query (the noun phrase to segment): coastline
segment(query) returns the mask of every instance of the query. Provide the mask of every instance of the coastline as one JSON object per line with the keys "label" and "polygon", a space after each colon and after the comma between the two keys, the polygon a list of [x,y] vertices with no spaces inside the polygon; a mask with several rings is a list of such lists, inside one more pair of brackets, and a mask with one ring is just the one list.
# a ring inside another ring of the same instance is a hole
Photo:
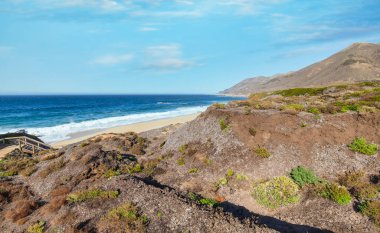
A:
{"label": "coastline", "polygon": [[174,117],[167,118],[156,120],[149,121],[136,123],[108,128],[109,129],[96,130],[84,131],[69,135],[72,138],[64,140],[51,143],[52,146],[56,148],[60,148],[65,146],[79,142],[98,135],[109,133],[123,133],[132,131],[138,133],[150,130],[159,128],[173,124],[180,124],[188,122],[196,118],[201,113],[192,114]]}

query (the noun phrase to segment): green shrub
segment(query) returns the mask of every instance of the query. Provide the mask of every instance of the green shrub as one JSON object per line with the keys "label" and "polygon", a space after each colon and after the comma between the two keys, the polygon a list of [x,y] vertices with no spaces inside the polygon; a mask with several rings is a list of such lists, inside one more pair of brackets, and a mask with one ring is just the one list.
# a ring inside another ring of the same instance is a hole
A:
{"label": "green shrub", "polygon": [[216,109],[225,109],[225,104],[220,103],[216,103],[212,106],[215,106]]}
{"label": "green shrub", "polygon": [[180,167],[181,166],[185,165],[185,159],[182,155],[182,157],[179,157],[177,161],[177,163]]}
{"label": "green shrub", "polygon": [[45,221],[38,221],[38,222],[28,227],[27,231],[29,232],[27,233],[42,233],[44,230],[46,224]]}
{"label": "green shrub", "polygon": [[222,178],[218,181],[218,186],[223,186],[228,184],[228,181],[226,177]]}
{"label": "green shrub", "polygon": [[360,106],[355,104],[356,105],[346,105],[342,106],[341,110],[340,111],[344,113],[348,111],[353,111],[358,112],[360,110]]}
{"label": "green shrub", "polygon": [[317,188],[317,192],[321,197],[329,199],[341,205],[345,205],[350,203],[352,199],[352,198],[346,187],[342,186],[340,186],[336,183],[331,182],[333,183],[326,183],[322,184]]}
{"label": "green shrub", "polygon": [[104,177],[106,178],[110,178],[121,175],[121,172],[118,170],[108,169],[110,170],[108,170],[104,173]]}
{"label": "green shrub", "polygon": [[223,131],[227,131],[229,127],[229,126],[225,118],[223,118],[219,120],[220,129]]}
{"label": "green shrub", "polygon": [[315,107],[311,107],[313,108],[308,109],[308,112],[314,114],[315,115],[319,115],[321,113],[319,109]]}
{"label": "green shrub", "polygon": [[253,188],[252,195],[258,203],[268,208],[274,209],[283,206],[298,202],[300,197],[299,194],[299,189],[297,184],[293,182],[293,180],[289,178],[284,176],[280,176],[266,182],[259,184]]}
{"label": "green shrub", "polygon": [[218,203],[218,202],[212,199],[206,198],[201,198],[199,201],[200,204],[203,205],[207,205],[211,207],[213,207],[219,204]]}
{"label": "green shrub", "polygon": [[236,178],[238,181],[247,180],[248,178],[246,175],[242,174],[236,174]]}
{"label": "green shrub", "polygon": [[100,232],[113,232],[117,231],[124,232],[145,232],[146,230],[145,228],[149,221],[148,217],[144,214],[141,214],[138,210],[136,206],[130,203],[127,203],[110,210],[105,216],[101,218],[97,225]]}
{"label": "green shrub", "polygon": [[178,148],[178,150],[179,152],[184,155],[186,154],[188,147],[188,145],[186,144],[182,145]]}
{"label": "green shrub", "polygon": [[287,104],[289,105],[285,105],[281,107],[281,110],[291,110],[298,111],[302,111],[304,110],[304,106],[300,104]]}
{"label": "green shrub", "polygon": [[316,176],[312,170],[299,166],[297,167],[292,169],[290,175],[293,180],[301,187],[308,184],[316,184],[319,180],[320,179]]}
{"label": "green shrub", "polygon": [[368,201],[360,203],[358,207],[359,211],[360,212],[364,215],[368,216],[377,226],[380,226],[380,200],[375,200],[377,201],[372,201],[368,202]]}
{"label": "green shrub", "polygon": [[271,156],[267,149],[263,147],[260,146],[255,149],[255,153],[259,156],[263,158],[269,158]]}
{"label": "green shrub", "polygon": [[292,88],[294,89],[283,90],[274,92],[274,94],[282,95],[283,96],[288,97],[295,96],[308,95],[313,96],[318,95],[323,93],[323,91],[327,88]]}
{"label": "green shrub", "polygon": [[83,202],[88,200],[100,198],[117,198],[119,195],[119,191],[114,191],[112,190],[106,191],[98,189],[93,189],[91,190],[87,190],[69,194],[67,200],[71,203]]}
{"label": "green shrub", "polygon": [[371,200],[377,197],[378,195],[378,191],[375,186],[370,184],[371,183],[362,183],[352,188],[352,194],[358,199],[362,201],[365,200]]}
{"label": "green shrub", "polygon": [[234,171],[232,169],[228,169],[226,175],[228,177],[232,177],[234,175]]}
{"label": "green shrub", "polygon": [[356,137],[349,146],[350,149],[357,152],[368,155],[374,155],[376,154],[378,150],[378,146],[375,144],[373,144],[367,143],[366,139],[362,137]]}
{"label": "green shrub", "polygon": [[191,173],[189,174],[196,173],[198,172],[198,169],[196,168],[191,168],[191,170],[190,168],[188,172]]}

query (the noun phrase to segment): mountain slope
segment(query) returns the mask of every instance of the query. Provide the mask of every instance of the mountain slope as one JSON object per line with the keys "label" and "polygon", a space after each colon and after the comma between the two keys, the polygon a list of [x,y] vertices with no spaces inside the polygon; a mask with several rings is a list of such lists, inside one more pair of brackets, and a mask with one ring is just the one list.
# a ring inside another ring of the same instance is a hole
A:
{"label": "mountain slope", "polygon": [[380,79],[380,44],[360,43],[356,43],[320,62],[313,64],[298,71],[266,78],[261,76],[257,78],[253,78],[245,80],[231,88],[221,92],[219,94],[232,95],[248,95],[252,93],[272,91],[283,89],[299,87],[309,87],[348,83],[378,79]]}

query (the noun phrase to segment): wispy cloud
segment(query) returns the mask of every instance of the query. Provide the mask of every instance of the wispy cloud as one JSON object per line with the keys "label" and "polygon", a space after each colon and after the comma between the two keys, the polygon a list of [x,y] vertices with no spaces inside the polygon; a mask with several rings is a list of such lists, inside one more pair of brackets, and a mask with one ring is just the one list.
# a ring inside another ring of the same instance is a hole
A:
{"label": "wispy cloud", "polygon": [[167,44],[165,45],[161,45],[148,47],[145,52],[146,54],[147,61],[143,68],[148,69],[152,69],[154,70],[167,72],[180,70],[185,68],[189,68],[195,66],[196,64],[193,60],[183,58],[182,50],[180,45],[176,44]]}
{"label": "wispy cloud", "polygon": [[119,64],[126,63],[130,62],[133,58],[134,57],[133,54],[120,54],[118,55],[106,55],[95,58],[91,63],[95,64],[106,65],[115,65]]}
{"label": "wispy cloud", "polygon": [[158,31],[159,29],[160,28],[153,27],[143,26],[145,27],[141,27],[140,26],[139,31],[145,32]]}
{"label": "wispy cloud", "polygon": [[14,48],[10,46],[0,46],[0,55],[2,55],[10,53]]}

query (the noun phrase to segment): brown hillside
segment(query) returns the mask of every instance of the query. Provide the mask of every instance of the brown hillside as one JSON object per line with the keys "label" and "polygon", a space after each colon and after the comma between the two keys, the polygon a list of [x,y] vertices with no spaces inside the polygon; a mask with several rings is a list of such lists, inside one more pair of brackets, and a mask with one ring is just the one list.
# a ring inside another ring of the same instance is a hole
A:
{"label": "brown hillside", "polygon": [[252,78],[244,81],[227,90],[221,92],[221,94],[232,95],[248,95],[252,93],[265,92],[291,88],[300,87],[313,87],[356,82],[380,79],[380,44],[362,43],[355,43],[347,48],[318,63],[313,64],[298,71],[286,74],[268,77],[265,82],[262,76],[258,79]]}

